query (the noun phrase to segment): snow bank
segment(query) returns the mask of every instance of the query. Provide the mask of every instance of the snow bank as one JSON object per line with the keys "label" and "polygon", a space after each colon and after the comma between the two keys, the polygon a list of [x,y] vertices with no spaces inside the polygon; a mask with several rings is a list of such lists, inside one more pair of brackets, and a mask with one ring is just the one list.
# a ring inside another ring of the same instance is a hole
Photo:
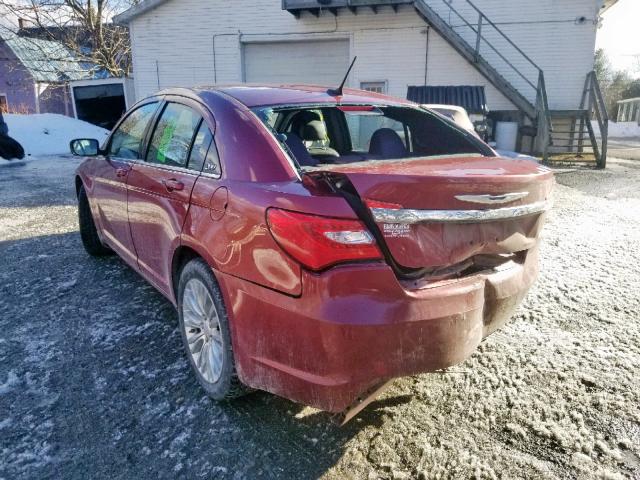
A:
{"label": "snow bank", "polygon": [[[616,122],[610,121],[608,129],[609,133],[609,137],[617,138],[621,138],[640,137],[640,125],[636,122]],[[600,136],[598,122],[596,121],[592,121],[592,124],[597,136]]]}
{"label": "snow bank", "polygon": [[76,138],[96,138],[102,143],[109,131],[86,122],[57,114],[39,114],[29,115],[5,114],[4,118],[9,128],[9,135],[22,144],[26,156],[33,156],[59,154],[69,154],[69,142]]}

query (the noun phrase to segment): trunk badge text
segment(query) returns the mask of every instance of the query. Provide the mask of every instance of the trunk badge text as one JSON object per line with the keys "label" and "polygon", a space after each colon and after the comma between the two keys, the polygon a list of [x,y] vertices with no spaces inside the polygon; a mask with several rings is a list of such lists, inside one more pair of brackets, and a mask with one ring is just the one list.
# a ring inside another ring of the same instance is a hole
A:
{"label": "trunk badge text", "polygon": [[529,195],[529,192],[516,192],[512,193],[508,193],[496,195],[487,194],[475,195],[456,195],[455,198],[462,201],[481,204],[499,204],[512,202],[523,198]]}

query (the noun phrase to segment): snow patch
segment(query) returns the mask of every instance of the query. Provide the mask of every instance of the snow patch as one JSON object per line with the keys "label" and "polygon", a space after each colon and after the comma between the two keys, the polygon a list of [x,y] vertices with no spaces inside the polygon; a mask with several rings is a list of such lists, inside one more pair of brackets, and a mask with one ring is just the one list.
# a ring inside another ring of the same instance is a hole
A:
{"label": "snow patch", "polygon": [[[636,122],[616,122],[610,121],[608,127],[608,133],[609,137],[618,138],[625,138],[640,137],[640,125]],[[599,126],[597,121],[592,121],[592,125],[596,136],[600,137],[600,133]]]}
{"label": "snow patch", "polygon": [[15,372],[15,371],[11,370],[7,375],[7,379],[4,383],[0,384],[0,395],[3,395],[11,391],[19,382],[18,377]]}
{"label": "snow patch", "polygon": [[58,114],[37,114],[29,115],[5,114],[4,118],[9,128],[9,135],[20,143],[25,150],[25,156],[31,156],[61,154],[70,154],[69,145],[70,141],[76,138],[95,138],[101,143],[108,137],[109,131],[86,122]]}
{"label": "snow patch", "polygon": [[75,279],[71,279],[71,280],[64,282],[60,283],[59,285],[59,289],[62,290],[67,290],[76,285],[77,284],[77,280]]}

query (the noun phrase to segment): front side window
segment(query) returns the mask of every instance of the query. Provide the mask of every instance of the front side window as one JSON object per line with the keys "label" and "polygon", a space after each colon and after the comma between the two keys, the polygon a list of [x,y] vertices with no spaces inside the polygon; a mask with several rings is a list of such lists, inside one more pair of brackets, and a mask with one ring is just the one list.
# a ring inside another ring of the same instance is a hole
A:
{"label": "front side window", "polygon": [[119,158],[130,159],[141,159],[144,136],[147,127],[157,108],[158,103],[154,102],[142,106],[133,111],[120,125],[113,134],[110,143],[108,150],[108,155]]}
{"label": "front side window", "polygon": [[176,167],[186,167],[190,149],[195,132],[201,119],[200,115],[190,108],[184,105],[169,102],[162,113],[154,131],[147,157],[147,162]]}

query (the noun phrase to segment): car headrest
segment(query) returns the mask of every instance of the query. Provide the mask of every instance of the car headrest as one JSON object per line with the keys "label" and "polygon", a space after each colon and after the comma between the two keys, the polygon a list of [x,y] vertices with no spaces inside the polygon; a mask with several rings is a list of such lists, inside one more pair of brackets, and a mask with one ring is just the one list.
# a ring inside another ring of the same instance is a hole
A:
{"label": "car headrest", "polygon": [[316,112],[311,111],[307,110],[304,110],[299,112],[294,115],[291,121],[291,131],[303,139],[304,134],[303,130],[306,125],[312,121],[321,120],[320,115]]}
{"label": "car headrest", "polygon": [[385,159],[401,158],[407,155],[406,147],[397,132],[389,128],[381,128],[374,132],[371,138],[369,152],[370,154],[377,155]]}
{"label": "car headrest", "polygon": [[319,120],[313,120],[309,122],[304,126],[303,131],[303,140],[308,141],[315,141],[324,140],[327,138],[327,134],[326,127],[323,121]]}
{"label": "car headrest", "polygon": [[287,133],[284,142],[287,146],[295,158],[299,165],[304,166],[314,166],[318,164],[318,161],[311,156],[300,138],[296,135],[291,133]]}

